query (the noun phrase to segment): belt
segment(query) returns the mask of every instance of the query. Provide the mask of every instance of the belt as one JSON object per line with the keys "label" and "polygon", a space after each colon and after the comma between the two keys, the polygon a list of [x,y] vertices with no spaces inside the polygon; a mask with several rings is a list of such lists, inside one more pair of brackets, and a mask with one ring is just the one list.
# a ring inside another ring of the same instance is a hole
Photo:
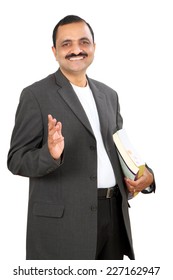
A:
{"label": "belt", "polygon": [[101,198],[109,198],[109,199],[118,195],[119,193],[119,189],[117,184],[116,186],[108,188],[98,188],[98,197]]}

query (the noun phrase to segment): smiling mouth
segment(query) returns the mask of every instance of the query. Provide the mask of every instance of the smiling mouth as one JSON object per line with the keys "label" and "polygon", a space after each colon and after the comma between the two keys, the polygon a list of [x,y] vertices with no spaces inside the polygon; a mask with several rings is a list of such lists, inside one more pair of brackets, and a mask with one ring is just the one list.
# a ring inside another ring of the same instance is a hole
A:
{"label": "smiling mouth", "polygon": [[87,53],[82,52],[78,54],[77,55],[73,53],[66,55],[66,57],[64,57],[70,61],[77,61],[85,59],[88,55]]}
{"label": "smiling mouth", "polygon": [[73,61],[83,60],[85,57],[86,56],[79,56],[75,57],[72,57],[68,58],[68,60]]}

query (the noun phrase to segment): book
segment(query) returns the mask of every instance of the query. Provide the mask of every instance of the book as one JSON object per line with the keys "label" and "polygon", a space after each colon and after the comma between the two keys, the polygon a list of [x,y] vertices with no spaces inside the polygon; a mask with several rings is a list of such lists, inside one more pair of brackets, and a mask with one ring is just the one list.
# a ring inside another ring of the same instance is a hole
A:
{"label": "book", "polygon": [[[114,133],[113,136],[113,140],[116,146],[118,153],[118,155],[122,169],[123,172],[126,178],[128,178],[132,180],[135,180],[142,176],[144,171],[145,165],[145,163],[137,151],[132,144],[125,130],[126,129],[121,129]],[[133,195],[135,196],[138,192],[137,192]]]}

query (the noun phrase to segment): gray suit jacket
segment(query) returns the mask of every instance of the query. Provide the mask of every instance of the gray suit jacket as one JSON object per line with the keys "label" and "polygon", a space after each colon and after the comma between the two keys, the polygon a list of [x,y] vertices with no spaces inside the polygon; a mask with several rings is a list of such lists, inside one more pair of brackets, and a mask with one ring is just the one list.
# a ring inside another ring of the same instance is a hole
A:
{"label": "gray suit jacket", "polygon": [[[87,117],[72,87],[69,82],[63,75],[59,69],[57,72],[38,82],[24,89],[21,95],[19,105],[16,114],[15,125],[12,136],[11,142],[11,146],[8,157],[8,167],[12,173],[24,176],[29,177],[29,197],[28,214],[27,237],[27,259],[95,259],[97,235],[97,159],[96,140]],[[89,84],[94,96],[97,107],[100,120],[101,131],[104,143],[112,164],[122,197],[122,208],[124,220],[130,246],[125,253],[132,259],[134,258],[128,210],[127,192],[124,184],[123,177],[115,147],[112,138],[113,133],[122,127],[122,119],[119,110],[119,105],[117,93],[107,86],[97,81],[88,78]],[[51,157],[48,150],[47,141],[48,128],[47,130],[48,114],[52,114],[57,120],[62,122],[63,128],[63,135],[65,139],[65,147],[62,158],[56,161]]]}

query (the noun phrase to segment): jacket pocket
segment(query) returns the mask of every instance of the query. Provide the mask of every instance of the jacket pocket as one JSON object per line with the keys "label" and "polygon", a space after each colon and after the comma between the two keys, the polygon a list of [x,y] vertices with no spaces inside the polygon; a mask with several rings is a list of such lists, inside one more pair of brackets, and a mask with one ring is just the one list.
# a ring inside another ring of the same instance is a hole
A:
{"label": "jacket pocket", "polygon": [[64,206],[59,204],[53,204],[41,202],[36,202],[33,207],[33,214],[37,216],[49,217],[56,218],[61,218],[63,216],[64,210]]}

